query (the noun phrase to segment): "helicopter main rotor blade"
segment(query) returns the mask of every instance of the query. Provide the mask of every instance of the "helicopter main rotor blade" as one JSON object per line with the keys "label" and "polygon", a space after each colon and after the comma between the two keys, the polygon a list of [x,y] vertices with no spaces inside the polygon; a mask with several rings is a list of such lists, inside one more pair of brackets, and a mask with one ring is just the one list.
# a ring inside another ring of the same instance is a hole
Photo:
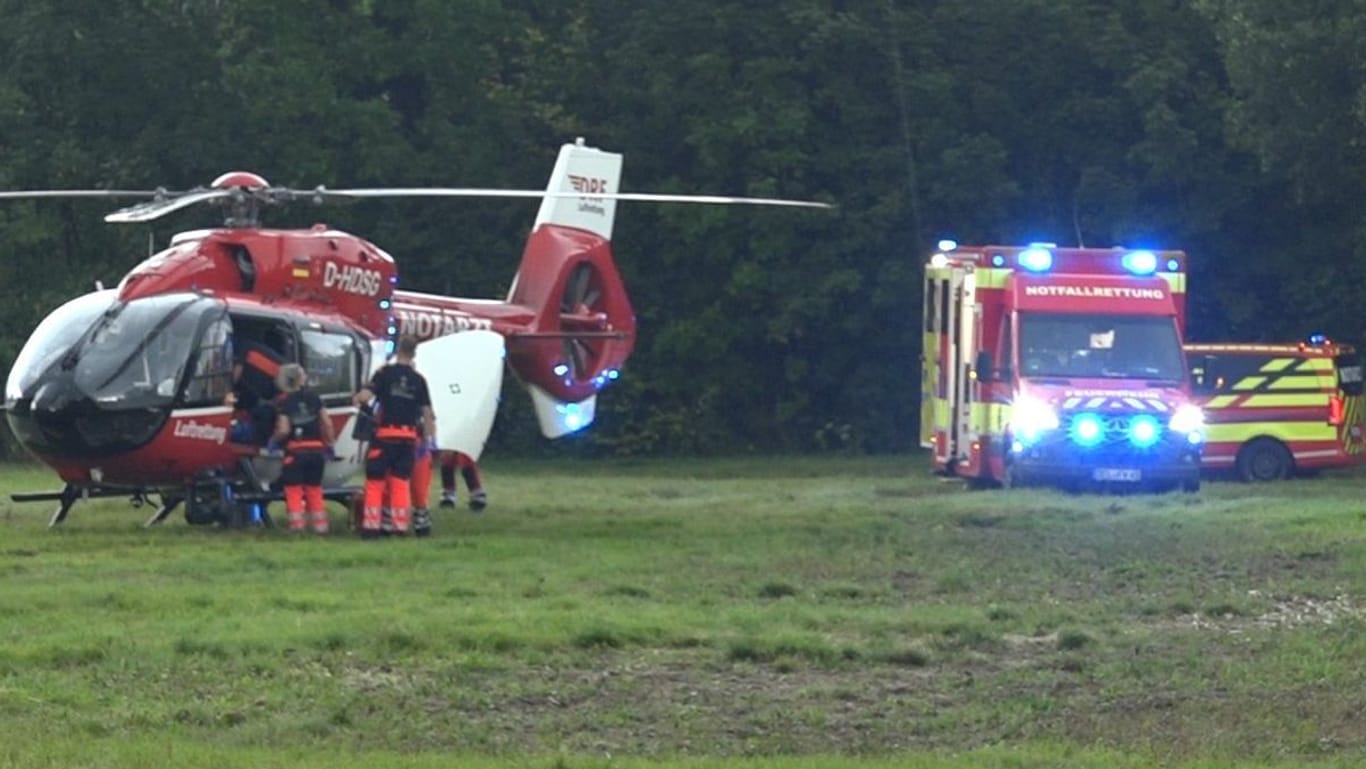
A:
{"label": "helicopter main rotor blade", "polygon": [[453,197],[574,198],[705,204],[739,204],[820,208],[833,208],[832,204],[816,201],[726,196],[640,193],[582,193],[573,191],[555,192],[540,190],[520,190],[477,188],[385,188],[329,189],[324,187],[313,190],[292,190],[291,193],[303,197],[375,198],[394,197]]}
{"label": "helicopter main rotor blade", "polygon": [[105,216],[105,221],[112,223],[134,223],[150,221],[177,210],[202,202],[234,195],[234,189],[214,189],[192,192],[174,197],[137,204],[111,213]]}
{"label": "helicopter main rotor blade", "polygon": [[638,193],[583,194],[577,193],[555,193],[554,197],[571,197],[600,198],[631,201],[690,203],[697,204],[734,204],[801,207],[828,209],[834,206],[828,202],[787,199],[705,195]]}
{"label": "helicopter main rotor blade", "polygon": [[165,194],[158,191],[124,190],[70,189],[72,190],[37,190],[15,191],[0,191],[0,199],[55,198],[99,198],[122,197],[155,197],[159,194]]}

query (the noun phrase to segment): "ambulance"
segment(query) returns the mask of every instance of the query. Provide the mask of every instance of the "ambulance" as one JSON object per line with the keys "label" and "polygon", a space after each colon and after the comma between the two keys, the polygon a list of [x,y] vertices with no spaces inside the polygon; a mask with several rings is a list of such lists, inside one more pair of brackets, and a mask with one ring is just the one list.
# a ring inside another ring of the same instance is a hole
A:
{"label": "ambulance", "polygon": [[1366,461],[1366,398],[1363,394],[1362,360],[1353,346],[1332,342],[1322,335],[1313,335],[1306,342],[1289,344],[1189,344],[1185,346],[1195,399],[1201,404],[1209,424],[1202,465],[1208,470],[1233,472],[1245,481],[1281,480],[1298,472],[1359,465]]}
{"label": "ambulance", "polygon": [[1185,321],[1186,256],[1183,252],[1117,248],[1059,248],[1049,243],[1014,246],[965,246],[943,240],[925,267],[920,442],[932,454],[935,471],[965,479],[973,486],[1055,485],[1081,489],[1198,490],[1205,425],[1201,409],[1193,402],[1182,344]]}

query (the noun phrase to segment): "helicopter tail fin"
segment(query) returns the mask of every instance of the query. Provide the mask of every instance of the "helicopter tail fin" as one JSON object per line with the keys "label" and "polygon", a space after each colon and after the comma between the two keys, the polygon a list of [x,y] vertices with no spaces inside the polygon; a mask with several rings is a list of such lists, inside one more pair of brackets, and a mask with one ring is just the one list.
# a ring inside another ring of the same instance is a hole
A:
{"label": "helicopter tail fin", "polygon": [[530,392],[543,435],[554,438],[582,429],[594,420],[596,393],[617,378],[635,340],[635,316],[609,246],[616,202],[593,195],[616,191],[621,171],[621,156],[587,147],[581,141],[563,146],[546,191],[579,193],[565,197],[544,198],[507,300],[511,304],[532,308],[536,317],[526,333],[509,337],[508,362]]}
{"label": "helicopter tail fin", "polygon": [[574,143],[562,146],[547,186],[547,192],[569,194],[565,197],[544,197],[532,230],[548,224],[582,229],[610,241],[615,214],[616,200],[598,196],[609,193],[618,193],[623,156],[586,146],[581,138]]}

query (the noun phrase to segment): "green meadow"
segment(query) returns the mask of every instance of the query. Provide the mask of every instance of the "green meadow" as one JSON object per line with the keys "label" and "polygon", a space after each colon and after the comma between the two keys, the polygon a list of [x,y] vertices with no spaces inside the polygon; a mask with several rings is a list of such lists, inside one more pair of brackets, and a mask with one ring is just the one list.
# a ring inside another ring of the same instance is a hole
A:
{"label": "green meadow", "polygon": [[160,527],[142,528],[151,511],[116,500],[80,502],[62,527],[48,530],[49,505],[9,503],[10,491],[52,487],[50,475],[30,465],[0,471],[0,767],[447,767],[1125,767],[1362,766],[1366,748],[1366,474],[1344,474],[1259,486],[1215,482],[1195,495],[1101,496],[1035,491],[973,492],[931,476],[922,456],[855,458],[498,462],[484,468],[492,500],[488,511],[439,510],[431,539],[363,542],[349,535],[339,506],[331,537],[293,536],[277,528],[230,531],[188,526],[178,512]]}

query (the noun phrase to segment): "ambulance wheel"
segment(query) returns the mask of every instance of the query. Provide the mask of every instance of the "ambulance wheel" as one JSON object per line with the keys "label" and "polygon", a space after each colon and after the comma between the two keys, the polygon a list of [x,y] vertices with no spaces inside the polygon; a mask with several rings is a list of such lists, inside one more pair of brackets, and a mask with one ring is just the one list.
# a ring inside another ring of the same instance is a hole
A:
{"label": "ambulance wheel", "polygon": [[1195,478],[1182,481],[1180,485],[1181,490],[1186,493],[1194,493],[1199,492],[1201,485],[1201,479],[1197,477]]}
{"label": "ambulance wheel", "polygon": [[1239,477],[1248,482],[1260,482],[1280,480],[1288,477],[1293,470],[1293,457],[1283,444],[1271,438],[1260,438],[1250,442],[1240,450],[1235,464]]}

